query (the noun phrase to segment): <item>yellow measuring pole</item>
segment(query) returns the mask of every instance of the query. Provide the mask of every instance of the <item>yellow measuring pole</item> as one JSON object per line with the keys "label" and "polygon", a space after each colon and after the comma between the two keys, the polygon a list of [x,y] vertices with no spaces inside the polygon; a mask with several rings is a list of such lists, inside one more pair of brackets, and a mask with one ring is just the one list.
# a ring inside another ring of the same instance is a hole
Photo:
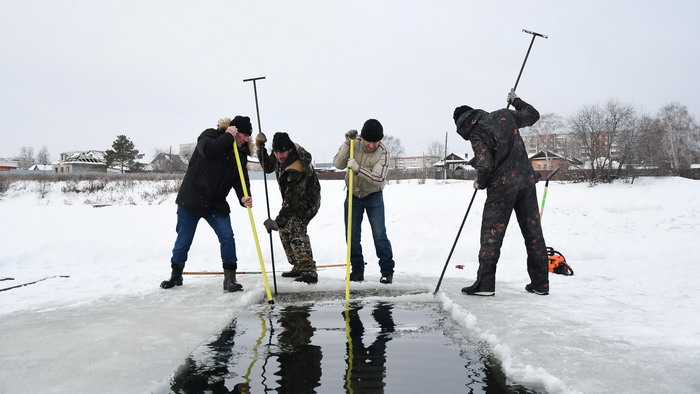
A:
{"label": "yellow measuring pole", "polygon": [[[258,314],[261,318],[262,326],[262,331],[260,336],[257,340],[253,348],[253,359],[248,368],[244,377],[246,385],[251,382],[250,375],[254,365],[258,359],[259,355],[258,354],[258,348],[261,344],[263,339],[267,334],[267,325],[262,312]],[[269,310],[265,311],[269,314]],[[269,306],[264,307],[269,308]]]}
{"label": "yellow measuring pole", "polygon": [[[349,175],[348,190],[348,201],[347,238],[346,267],[346,283],[345,296],[346,300],[350,298],[350,282],[351,252],[352,230],[352,208],[353,186],[353,178],[354,174],[352,169],[348,168]],[[350,143],[350,158],[354,158],[354,151],[355,139],[349,139]]]}
{"label": "yellow measuring pole", "polygon": [[348,346],[348,366],[346,376],[346,387],[350,394],[354,393],[352,382],[352,374],[354,358],[353,344],[352,340],[350,324],[349,320],[350,320],[349,312],[350,310],[349,305],[349,301],[346,301],[345,316],[345,324],[346,338]]}
{"label": "yellow measuring pole", "polygon": [[[248,212],[252,230],[260,265],[266,292],[269,304],[274,304],[265,267],[258,237],[253,216],[251,207],[246,207]],[[234,140],[233,148],[234,152],[240,179],[243,189],[244,197],[249,197],[248,192],[244,177],[237,145]]]}

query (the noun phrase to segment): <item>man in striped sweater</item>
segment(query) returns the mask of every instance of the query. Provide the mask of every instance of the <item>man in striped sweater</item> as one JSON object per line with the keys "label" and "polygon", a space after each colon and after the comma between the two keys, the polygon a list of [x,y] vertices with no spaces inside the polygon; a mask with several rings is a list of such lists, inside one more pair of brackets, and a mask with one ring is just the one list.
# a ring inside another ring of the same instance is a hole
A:
{"label": "man in striped sweater", "polygon": [[[385,212],[383,196],[383,191],[388,170],[389,158],[389,153],[387,149],[381,142],[383,136],[383,128],[380,122],[375,119],[369,119],[363,125],[359,139],[356,130],[351,130],[345,133],[346,140],[340,147],[333,161],[336,168],[341,169],[348,168],[353,171],[356,176],[353,182],[352,201],[352,225],[351,258],[352,271],[350,277],[351,281],[363,281],[365,263],[362,252],[361,241],[361,226],[365,210],[371,227],[376,254],[379,260],[381,275],[380,282],[386,284],[392,283],[395,264],[391,244],[388,238],[385,225]],[[354,144],[354,158],[349,158],[350,143]],[[348,202],[346,196],[345,209],[346,231],[347,225]],[[347,186],[349,177],[349,172],[345,179]]]}

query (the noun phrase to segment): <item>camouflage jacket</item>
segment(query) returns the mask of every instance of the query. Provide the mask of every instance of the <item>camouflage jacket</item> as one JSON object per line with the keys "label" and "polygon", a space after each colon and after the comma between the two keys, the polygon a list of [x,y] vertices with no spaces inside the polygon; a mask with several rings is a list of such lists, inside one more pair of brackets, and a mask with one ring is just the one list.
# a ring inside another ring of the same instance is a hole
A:
{"label": "camouflage jacket", "polygon": [[471,165],[477,170],[477,181],[480,188],[488,188],[488,193],[497,192],[508,193],[520,190],[536,183],[539,179],[539,175],[533,169],[520,133],[519,128],[533,125],[539,118],[539,112],[532,106],[518,98],[513,101],[514,110],[502,109],[490,113],[477,109],[466,112],[456,120],[457,133],[465,139],[470,141],[475,155]]}
{"label": "camouflage jacket", "polygon": [[258,149],[258,157],[266,173],[276,172],[283,201],[282,206],[275,220],[280,227],[284,227],[290,218],[294,216],[309,222],[316,214],[320,207],[321,197],[319,180],[312,164],[312,155],[295,142],[295,151],[298,158],[285,167],[279,163],[276,157],[268,154],[266,149]]}

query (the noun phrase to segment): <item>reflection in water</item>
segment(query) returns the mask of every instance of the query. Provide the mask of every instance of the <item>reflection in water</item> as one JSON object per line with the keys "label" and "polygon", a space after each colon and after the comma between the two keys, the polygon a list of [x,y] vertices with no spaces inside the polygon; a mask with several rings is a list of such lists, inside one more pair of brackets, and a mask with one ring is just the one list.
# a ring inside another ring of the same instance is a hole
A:
{"label": "reflection in water", "polygon": [[348,305],[343,313],[346,320],[347,338],[347,364],[345,377],[346,381],[345,388],[348,393],[358,393],[383,392],[385,384],[384,379],[386,375],[386,345],[392,338],[391,334],[394,330],[394,323],[391,311],[393,305],[383,302],[378,302],[372,312],[372,316],[379,325],[380,331],[372,345],[365,346],[363,339],[365,335],[364,326],[359,316],[359,312],[362,308],[362,304],[354,304],[352,308]]}
{"label": "reflection in water", "polygon": [[271,356],[276,356],[280,369],[274,374],[279,376],[277,392],[282,393],[316,393],[315,388],[320,387],[322,351],[320,346],[310,344],[315,330],[309,319],[311,309],[311,305],[292,305],[284,308],[280,313],[278,321],[283,331],[278,335],[278,350],[271,353]]}
{"label": "reflection in water", "polygon": [[196,349],[176,373],[170,384],[171,392],[224,394],[253,392],[257,394],[270,392],[287,393],[395,393],[416,392],[531,393],[535,392],[511,383],[501,370],[497,361],[491,358],[486,344],[474,341],[464,329],[445,317],[437,304],[353,300],[344,304],[294,300],[286,305],[281,303],[271,308],[258,306],[242,312],[215,340]]}
{"label": "reflection in water", "polygon": [[198,360],[193,356],[188,357],[184,364],[175,375],[172,381],[171,390],[176,393],[196,393],[209,392],[213,394],[229,394],[248,393],[248,384],[244,382],[238,383],[230,391],[226,386],[225,380],[229,373],[229,363],[233,355],[234,340],[236,335],[236,322],[234,321],[222,331],[218,338],[206,346],[211,351],[207,354],[212,357],[207,360]]}

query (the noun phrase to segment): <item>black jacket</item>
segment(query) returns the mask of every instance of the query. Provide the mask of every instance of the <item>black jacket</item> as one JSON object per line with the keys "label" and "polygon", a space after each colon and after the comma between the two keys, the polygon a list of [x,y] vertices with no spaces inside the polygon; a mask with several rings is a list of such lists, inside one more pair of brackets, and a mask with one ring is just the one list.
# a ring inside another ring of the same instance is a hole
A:
{"label": "black jacket", "polygon": [[[203,216],[215,211],[221,214],[230,214],[230,208],[226,198],[231,188],[235,189],[239,204],[244,195],[233,149],[234,137],[223,130],[207,129],[198,137],[197,146],[191,157],[188,167],[177,197],[176,203],[198,213]],[[246,186],[249,191],[250,184],[246,166],[249,150],[246,144],[238,149]]]}
{"label": "black jacket", "polygon": [[488,188],[488,192],[500,192],[507,193],[517,191],[536,183],[539,179],[539,175],[534,171],[531,163],[528,158],[527,151],[518,128],[532,126],[539,118],[539,112],[531,105],[518,98],[512,104],[516,110],[501,109],[490,113],[477,109],[466,112],[459,117],[456,122],[458,135],[471,142],[475,157],[472,162],[472,166],[477,170],[477,182],[481,188]]}

